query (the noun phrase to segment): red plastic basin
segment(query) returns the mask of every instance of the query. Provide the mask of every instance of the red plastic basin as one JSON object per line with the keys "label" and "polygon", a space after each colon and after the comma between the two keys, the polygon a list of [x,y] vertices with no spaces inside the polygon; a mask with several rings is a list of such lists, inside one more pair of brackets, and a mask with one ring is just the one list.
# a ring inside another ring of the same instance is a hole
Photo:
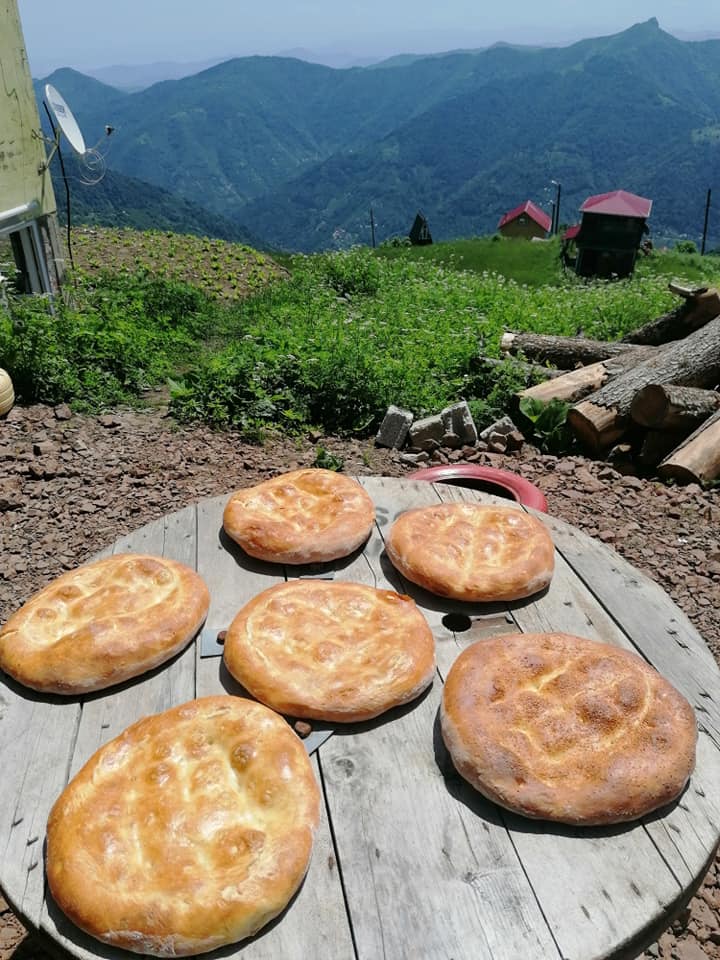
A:
{"label": "red plastic basin", "polygon": [[407,475],[409,479],[424,480],[431,482],[447,482],[484,489],[491,493],[493,487],[500,488],[498,494],[502,496],[504,490],[515,500],[525,506],[548,513],[546,498],[539,488],[525,479],[507,470],[473,464],[448,464],[421,469]]}

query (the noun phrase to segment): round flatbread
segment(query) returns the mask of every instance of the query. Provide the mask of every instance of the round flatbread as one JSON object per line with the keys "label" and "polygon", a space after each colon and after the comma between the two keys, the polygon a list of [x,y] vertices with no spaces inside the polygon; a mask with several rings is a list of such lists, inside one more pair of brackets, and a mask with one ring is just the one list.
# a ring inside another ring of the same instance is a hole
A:
{"label": "round flatbread", "polygon": [[554,548],[550,535],[540,521],[519,509],[462,502],[454,502],[413,509],[401,514],[392,526],[386,544],[386,551],[394,566],[410,581],[437,595],[473,602],[512,600],[527,597],[545,588],[551,580],[554,567]]}
{"label": "round flatbread", "polygon": [[283,910],[299,886],[307,869],[319,816],[319,792],[308,757],[299,738],[282,718],[261,704],[231,696],[213,696],[187,703],[138,722],[96,752],[69,784],[54,805],[48,821],[47,876],[54,900],[79,928],[107,943],[138,953],[165,956],[191,955],[206,952],[252,935]]}
{"label": "round flatbread", "polygon": [[311,580],[296,580],[274,586],[254,598],[237,614],[228,630],[224,647],[225,662],[232,675],[254,696],[279,712],[293,716],[343,722],[366,720],[417,697],[430,683],[435,672],[434,639],[428,624],[412,599],[394,592],[354,583]]}
{"label": "round flatbread", "polygon": [[171,658],[193,638],[206,618],[210,597],[204,581],[195,571],[178,562],[154,556],[135,554],[117,554],[65,573],[37,593],[13,615],[0,631],[0,668],[26,686],[48,693],[71,695],[99,690],[144,673]]}
{"label": "round flatbread", "polygon": [[372,500],[357,481],[329,470],[310,468],[286,473],[249,488],[241,489],[232,495],[224,510],[223,525],[226,533],[251,556],[271,562],[294,564],[324,562],[346,556],[362,545],[368,537],[375,521],[375,512]]}
{"label": "round flatbread", "polygon": [[635,819],[673,801],[683,790],[694,767],[697,727],[692,707],[675,688],[635,654],[607,644],[560,633],[503,635],[473,644],[461,653],[449,671],[443,694],[441,721],[443,738],[458,772],[484,795],[501,806],[528,817],[581,825],[603,825]]}

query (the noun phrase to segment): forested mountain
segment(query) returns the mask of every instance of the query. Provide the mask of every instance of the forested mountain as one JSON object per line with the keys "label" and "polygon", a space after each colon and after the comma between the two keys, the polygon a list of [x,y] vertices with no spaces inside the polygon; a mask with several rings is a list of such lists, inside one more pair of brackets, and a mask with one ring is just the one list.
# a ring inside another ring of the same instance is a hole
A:
{"label": "forested mountain", "polygon": [[[82,168],[72,154],[63,156],[70,194],[71,223],[94,225],[128,227],[139,230],[161,230],[205,236],[262,247],[267,243],[254,235],[238,222],[228,220],[178,195],[162,188],[108,169],[98,182],[88,182],[88,178],[98,175]],[[60,221],[67,224],[67,194],[59,162],[53,159],[51,171]]]}
{"label": "forested mountain", "polygon": [[163,82],[134,94],[122,93],[72,71],[61,70],[49,78],[71,104],[91,144],[109,122],[115,127],[106,160],[114,170],[162,186],[228,219],[242,223],[276,247],[309,250],[370,240],[369,207],[373,207],[379,239],[408,231],[417,210],[423,209],[435,239],[492,232],[503,212],[530,197],[547,208],[554,194],[551,179],[562,182],[561,221],[574,222],[579,205],[590,194],[621,188],[650,197],[655,202],[650,223],[654,234],[699,235],[706,191],[720,171],[720,40],[693,42],[676,40],[652,20],[610,37],[587,40],[560,49],[500,45],[484,50],[428,57],[401,57],[373,67],[339,70],[288,58],[254,57],[232,60],[181,80]]}

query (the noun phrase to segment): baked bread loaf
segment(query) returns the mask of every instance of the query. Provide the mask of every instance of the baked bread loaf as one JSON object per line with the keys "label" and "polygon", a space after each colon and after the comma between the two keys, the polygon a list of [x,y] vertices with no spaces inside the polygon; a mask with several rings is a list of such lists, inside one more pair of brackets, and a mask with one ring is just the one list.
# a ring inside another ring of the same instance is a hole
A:
{"label": "baked bread loaf", "polygon": [[400,515],[392,526],[386,544],[386,551],[392,563],[404,577],[434,594],[465,601],[489,601],[512,600],[529,596],[545,588],[551,580],[554,568],[554,547],[549,533],[539,520],[519,509],[501,506],[488,506],[465,502],[453,502],[412,509]]}
{"label": "baked bread loaf", "polygon": [[224,511],[223,525],[227,535],[237,542],[249,555],[266,561],[289,564],[324,562],[347,556],[365,542],[374,524],[375,512],[372,500],[357,481],[329,470],[312,468],[297,470],[274,477],[255,486],[239,490],[231,496]]}
{"label": "baked bread loaf", "polygon": [[308,866],[319,815],[319,791],[302,742],[283,719],[259,703],[231,696],[215,696],[193,701],[137,722],[95,753],[64,790],[50,812],[47,839],[47,877],[54,900],[76,925],[101,941],[138,953],[172,957],[203,953],[252,935],[283,910],[300,884]]}
{"label": "baked bread loaf", "polygon": [[427,622],[411,598],[357,583],[314,580],[294,580],[266,589],[242,608],[228,629],[224,645],[224,659],[229,672],[254,696],[275,710],[292,716],[343,722],[366,720],[417,697],[430,683],[435,670],[434,639]]}
{"label": "baked bread loaf", "polygon": [[673,801],[683,790],[694,767],[697,729],[693,710],[685,698],[638,655],[608,644],[559,633],[505,635],[474,643],[460,654],[449,671],[443,693],[441,724],[443,738],[458,772],[482,794],[503,807],[528,817],[579,825],[603,825],[635,819]]}
{"label": "baked bread loaf", "polygon": [[168,660],[191,640],[205,620],[209,605],[209,592],[202,578],[189,567],[170,559],[138,554],[118,554],[66,572],[37,593],[12,616],[0,631],[0,668],[24,685],[47,693],[71,695],[99,690],[137,676]]}

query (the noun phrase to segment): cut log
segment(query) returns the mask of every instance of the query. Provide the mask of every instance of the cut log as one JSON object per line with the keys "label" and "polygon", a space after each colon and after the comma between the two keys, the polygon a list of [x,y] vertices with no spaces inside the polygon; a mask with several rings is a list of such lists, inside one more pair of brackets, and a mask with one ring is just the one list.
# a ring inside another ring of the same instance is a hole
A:
{"label": "cut log", "polygon": [[571,370],[579,364],[586,365],[622,355],[636,348],[634,344],[601,341],[580,337],[566,337],[528,333],[519,333],[507,332],[501,337],[500,348],[505,353],[517,354],[521,353],[531,361],[546,362],[565,370]]}
{"label": "cut log", "polygon": [[633,398],[630,409],[630,416],[639,425],[660,430],[685,430],[686,434],[708,418],[716,409],[720,408],[720,392],[672,384],[649,384],[640,390]]}
{"label": "cut log", "polygon": [[707,292],[708,288],[707,286],[689,286],[677,280],[673,280],[668,283],[668,289],[672,292],[686,299],[691,299]]}
{"label": "cut log", "polygon": [[629,352],[619,357],[577,368],[553,379],[526,389],[516,394],[519,398],[530,397],[546,403],[553,399],[558,399],[570,403],[575,403],[598,390],[606,383],[632,366],[637,365],[640,357],[646,358],[655,354],[655,348],[648,348],[641,353]]}
{"label": "cut log", "polygon": [[681,339],[704,326],[720,314],[720,296],[714,287],[703,291],[687,297],[682,304],[665,314],[623,337],[621,342],[628,344],[658,345]]}
{"label": "cut log", "polygon": [[578,438],[594,452],[605,448],[622,436],[629,421],[630,408],[635,395],[647,385],[670,383],[713,388],[720,379],[720,316],[686,338],[664,347],[651,357],[632,366],[603,386],[587,400],[583,400],[569,411],[568,422]]}
{"label": "cut log", "polygon": [[663,460],[658,469],[660,476],[667,479],[671,478],[681,482],[708,483],[720,477],[720,408],[667,457]]}

